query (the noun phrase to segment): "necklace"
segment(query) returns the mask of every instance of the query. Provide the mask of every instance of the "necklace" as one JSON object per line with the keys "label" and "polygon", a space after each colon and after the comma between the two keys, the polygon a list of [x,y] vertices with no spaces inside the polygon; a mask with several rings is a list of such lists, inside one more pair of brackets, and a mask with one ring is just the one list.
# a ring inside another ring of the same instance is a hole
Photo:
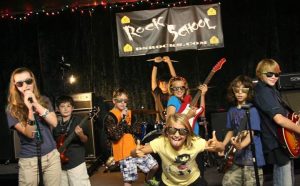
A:
{"label": "necklace", "polygon": [[73,119],[72,115],[71,117],[68,121],[64,122],[63,119],[63,117],[60,121],[59,124],[61,129],[60,133],[63,134],[67,134],[69,131],[71,124],[73,120]]}

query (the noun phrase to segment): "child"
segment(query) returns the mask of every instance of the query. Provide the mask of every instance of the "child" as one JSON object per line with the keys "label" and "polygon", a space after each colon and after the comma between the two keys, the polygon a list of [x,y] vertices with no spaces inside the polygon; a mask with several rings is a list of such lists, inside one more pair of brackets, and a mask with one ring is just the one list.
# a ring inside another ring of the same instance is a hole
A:
{"label": "child", "polygon": [[190,185],[201,186],[205,185],[204,181],[200,175],[200,171],[195,160],[197,154],[205,150],[215,151],[219,151],[223,150],[223,146],[221,142],[218,142],[215,136],[215,131],[213,134],[213,138],[207,141],[199,137],[195,136],[185,114],[175,113],[177,114],[170,115],[167,119],[166,127],[163,135],[153,140],[149,143],[144,146],[138,145],[136,149],[131,152],[132,156],[136,157],[142,157],[150,153],[158,153],[162,160],[162,167],[163,171],[162,176],[162,183],[159,185],[178,185],[183,186]]}
{"label": "child", "polygon": [[[168,55],[163,57],[155,57],[154,60],[152,72],[151,77],[151,84],[152,94],[154,98],[155,104],[155,110],[160,112],[156,114],[156,123],[166,122],[165,121],[165,114],[169,97],[168,88],[168,82],[171,74],[171,77],[175,77],[176,73],[171,60]],[[165,75],[163,71],[158,77],[158,69],[159,65],[162,61],[168,64],[170,75]]]}
{"label": "child", "polygon": [[[174,77],[172,77],[169,82],[168,89],[169,93],[171,96],[167,104],[167,117],[179,111],[179,110],[181,106],[184,101],[188,101],[186,99],[189,95],[188,88],[188,84],[185,78],[178,76]],[[205,100],[205,95],[207,91],[207,85],[203,84],[205,85],[200,85],[199,88],[201,90],[200,107],[202,107],[202,111],[201,115],[204,116]],[[195,116],[195,112],[194,112],[196,108],[192,108],[187,114],[189,119],[190,118]],[[194,125],[194,126],[193,130],[196,135],[199,135],[199,126],[197,122]]]}
{"label": "child", "polygon": [[57,118],[54,112],[49,98],[40,94],[36,81],[35,76],[31,70],[25,67],[21,67],[14,70],[11,75],[10,79],[7,110],[6,111],[8,124],[10,129],[16,130],[17,133],[20,139],[21,149],[19,156],[18,167],[18,185],[22,186],[25,185],[40,185],[39,181],[43,180],[43,185],[60,185],[61,166],[59,156],[53,136],[52,138],[51,128],[57,126]]}
{"label": "child", "polygon": [[[225,186],[252,185],[256,185],[256,180],[254,175],[253,155],[250,146],[251,141],[250,136],[248,129],[248,120],[246,114],[246,110],[242,109],[242,105],[249,105],[249,101],[253,100],[253,86],[251,78],[243,75],[239,75],[230,84],[228,88],[227,97],[229,101],[235,105],[229,109],[227,113],[227,122],[226,126],[229,130],[226,135],[223,141],[224,146],[231,142],[236,151],[233,155],[233,165],[229,167],[225,174],[223,178],[222,185]],[[257,110],[255,107],[251,107],[249,111],[250,111],[250,120],[251,128],[254,132],[253,133],[253,141],[255,146],[256,158],[258,169],[260,184],[261,186],[263,183],[263,171],[262,166],[264,166],[265,162],[262,150],[262,145],[261,140],[259,135],[260,131],[260,118]],[[223,155],[223,152],[218,154]]]}
{"label": "child", "polygon": [[[294,162],[289,153],[287,153],[287,147],[285,148],[282,146],[284,145],[280,140],[279,136],[276,134],[278,130],[284,128],[291,132],[295,133],[300,134],[299,119],[296,125],[291,119],[287,117],[290,111],[287,106],[282,99],[279,92],[276,88],[276,84],[279,78],[281,71],[279,64],[273,59],[263,59],[256,65],[256,75],[258,79],[258,83],[255,87],[255,98],[254,98],[256,107],[259,109],[259,113],[261,117],[262,125],[262,139],[264,147],[263,149],[265,154],[266,162],[273,165],[273,181],[274,185],[278,186],[295,185],[294,174]],[[296,134],[294,138],[298,138]]]}
{"label": "child", "polygon": [[123,175],[124,186],[128,186],[132,185],[133,181],[137,180],[138,176],[137,169],[137,165],[143,172],[147,173],[146,181],[150,180],[153,176],[158,168],[157,162],[150,154],[142,158],[134,158],[130,156],[130,151],[136,148],[135,138],[134,135],[140,133],[140,128],[139,124],[131,121],[131,110],[127,109],[128,96],[128,92],[124,89],[120,88],[113,92],[113,100],[114,107],[107,115],[104,119],[104,124],[107,135],[109,140],[111,140],[114,159],[117,162],[119,162],[121,171]]}
{"label": "child", "polygon": [[[63,145],[66,139],[70,139],[69,136],[75,134],[73,138],[68,146],[66,146],[66,150],[61,152],[61,158],[63,155],[62,163],[62,167],[61,186],[66,186],[70,185],[75,186],[83,186],[81,185],[87,186],[91,185],[90,182],[85,161],[85,148],[84,144],[88,141],[87,131],[87,127],[85,123],[83,123],[83,126],[79,126],[82,119],[72,114],[74,107],[74,102],[71,96],[60,96],[56,101],[57,108],[61,116],[61,117],[56,128],[54,128],[53,133],[54,138],[58,141],[58,147]],[[69,160],[65,160],[66,157]]]}

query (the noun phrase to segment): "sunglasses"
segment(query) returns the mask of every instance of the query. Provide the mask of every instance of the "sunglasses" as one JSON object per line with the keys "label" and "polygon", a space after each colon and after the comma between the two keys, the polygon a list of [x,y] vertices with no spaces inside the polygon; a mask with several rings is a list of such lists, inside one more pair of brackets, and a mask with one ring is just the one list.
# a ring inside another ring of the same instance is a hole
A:
{"label": "sunglasses", "polygon": [[128,101],[128,99],[121,99],[115,98],[114,100],[118,103],[123,103],[121,102],[127,103]]}
{"label": "sunglasses", "polygon": [[179,87],[171,87],[171,90],[174,91],[180,91],[178,90],[183,91],[187,89],[183,86]]}
{"label": "sunglasses", "polygon": [[31,85],[33,83],[33,79],[32,78],[28,78],[30,79],[27,79],[23,81],[19,81],[14,84],[18,87],[22,87],[24,82],[28,85]]}
{"label": "sunglasses", "polygon": [[178,130],[178,132],[179,134],[185,136],[189,134],[189,131],[185,128],[181,128],[167,127],[166,130],[167,134],[171,135],[175,135]]}
{"label": "sunglasses", "polygon": [[267,73],[262,73],[264,74],[268,77],[272,77],[274,74],[275,77],[279,77],[280,73],[270,72],[265,72]]}
{"label": "sunglasses", "polygon": [[249,88],[243,88],[233,87],[232,89],[234,93],[248,93],[249,92]]}

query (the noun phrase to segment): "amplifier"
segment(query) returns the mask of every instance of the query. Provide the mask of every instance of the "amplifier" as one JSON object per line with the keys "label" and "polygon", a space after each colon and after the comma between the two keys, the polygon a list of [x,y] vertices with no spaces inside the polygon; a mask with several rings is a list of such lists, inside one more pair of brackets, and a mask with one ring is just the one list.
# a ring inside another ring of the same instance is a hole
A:
{"label": "amplifier", "polygon": [[279,90],[284,90],[299,89],[300,87],[300,73],[285,73],[287,74],[282,74],[279,76],[278,85]]}
{"label": "amplifier", "polygon": [[94,94],[93,92],[88,92],[86,93],[81,93],[70,95],[73,99],[74,101],[74,110],[83,110],[92,109],[93,106]]}

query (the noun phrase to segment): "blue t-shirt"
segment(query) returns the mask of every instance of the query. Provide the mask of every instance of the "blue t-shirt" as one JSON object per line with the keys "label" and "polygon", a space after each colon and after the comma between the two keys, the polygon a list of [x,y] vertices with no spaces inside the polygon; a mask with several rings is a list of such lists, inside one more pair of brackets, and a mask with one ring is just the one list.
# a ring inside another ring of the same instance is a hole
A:
{"label": "blue t-shirt", "polygon": [[[42,117],[38,116],[37,118],[38,120],[42,138],[41,149],[41,156],[42,156],[47,154],[56,148],[56,143],[53,138],[52,133],[49,126]],[[36,138],[31,139],[25,136],[21,133],[17,132],[20,139],[20,140],[21,147],[19,157],[22,158],[28,158],[37,156],[37,151]],[[7,117],[8,125],[10,129],[15,129],[14,126],[20,122],[9,113],[8,112],[6,113]],[[47,109],[51,112],[53,112],[53,108],[51,104],[49,104],[48,106],[47,104]],[[43,96],[43,100],[44,99],[46,103],[51,103],[48,97]]]}
{"label": "blue t-shirt", "polygon": [[[251,128],[254,132],[255,130],[255,136],[254,134],[253,139],[255,146],[256,158],[258,167],[261,167],[266,164],[265,163],[265,162],[263,154],[262,145],[260,135],[260,118],[257,110],[255,107],[251,107],[250,110],[250,118]],[[232,107],[228,110],[227,115],[227,119],[226,128],[233,131],[234,131],[235,136],[238,132],[248,129],[248,122],[247,118],[243,118],[248,116],[246,116],[246,112],[244,109],[240,109],[236,107]],[[239,165],[253,165],[251,146],[249,143],[248,147],[245,148],[241,150],[235,152],[234,156],[234,162]],[[240,125],[245,122],[246,122],[243,128],[240,128]]]}
{"label": "blue t-shirt", "polygon": [[[173,95],[173,96],[170,97],[167,104],[167,107],[172,106],[174,106],[176,109],[176,113],[178,112],[180,108],[182,103],[181,102],[177,97]],[[194,131],[194,134],[198,136],[200,131],[199,130],[199,125],[197,121],[195,122],[197,123],[195,123],[193,131]]]}

